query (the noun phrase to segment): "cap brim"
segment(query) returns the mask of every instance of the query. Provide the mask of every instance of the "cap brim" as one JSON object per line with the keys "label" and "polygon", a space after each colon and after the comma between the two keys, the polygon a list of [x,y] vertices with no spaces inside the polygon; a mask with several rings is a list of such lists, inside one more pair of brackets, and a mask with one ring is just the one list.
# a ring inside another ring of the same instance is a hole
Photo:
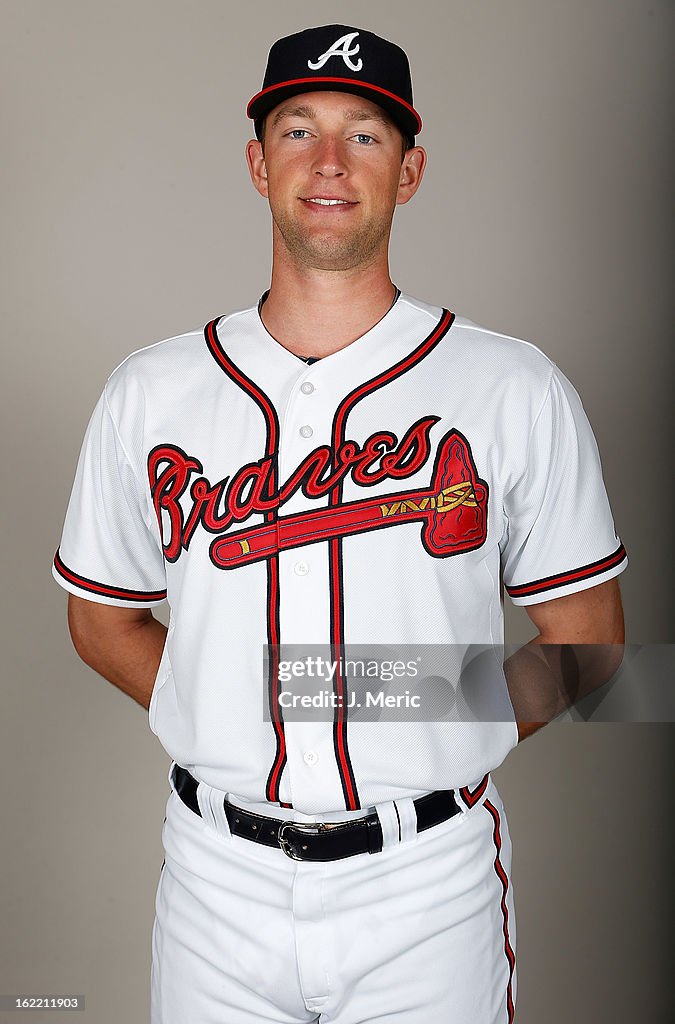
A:
{"label": "cap brim", "polygon": [[289,97],[306,92],[333,90],[363,96],[375,102],[387,112],[406,135],[414,136],[421,131],[422,121],[416,110],[404,100],[379,86],[349,78],[315,76],[281,82],[262,90],[251,99],[247,107],[247,117],[257,120],[265,116],[269,111]]}

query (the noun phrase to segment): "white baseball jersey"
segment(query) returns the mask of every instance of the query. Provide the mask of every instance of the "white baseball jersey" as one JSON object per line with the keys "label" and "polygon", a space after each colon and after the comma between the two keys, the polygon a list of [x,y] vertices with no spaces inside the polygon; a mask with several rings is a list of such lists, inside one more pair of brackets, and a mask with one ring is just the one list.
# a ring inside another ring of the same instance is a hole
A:
{"label": "white baseball jersey", "polygon": [[517,742],[517,729],[503,678],[501,722],[352,722],[344,706],[325,722],[286,721],[281,710],[264,722],[263,696],[276,708],[276,672],[263,679],[262,655],[265,644],[403,644],[502,644],[503,634],[502,582],[516,605],[545,601],[600,584],[622,572],[628,561],[613,524],[594,437],[577,393],[555,364],[534,345],[489,330],[401,293],[390,310],[372,329],[344,349],[308,365],[275,341],[264,328],[258,306],[220,317],[201,328],[131,354],[110,376],[87,429],[53,575],[61,585],[83,598],[121,607],[152,607],[168,599],[172,616],[149,710],[150,725],[171,757],[200,780],[243,801],[285,804],[307,814],[357,809],[397,798],[470,785],[498,766]]}

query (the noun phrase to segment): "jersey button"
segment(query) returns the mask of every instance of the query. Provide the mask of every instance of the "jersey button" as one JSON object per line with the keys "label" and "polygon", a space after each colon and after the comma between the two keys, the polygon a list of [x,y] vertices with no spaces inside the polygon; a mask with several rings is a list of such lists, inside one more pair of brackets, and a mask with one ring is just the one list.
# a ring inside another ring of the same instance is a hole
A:
{"label": "jersey button", "polygon": [[308,564],[304,561],[300,561],[294,565],[294,571],[296,575],[301,576],[305,576],[310,573],[310,568]]}
{"label": "jersey button", "polygon": [[313,434],[313,430],[311,426],[307,425],[301,426],[299,431],[300,435],[304,438],[310,438]]}
{"label": "jersey button", "polygon": [[319,758],[317,753],[313,751],[308,751],[304,753],[303,758],[304,761],[308,766],[313,767],[317,763]]}
{"label": "jersey button", "polygon": [[310,381],[306,381],[301,384],[300,389],[303,394],[308,395],[312,393],[315,389],[314,385]]}

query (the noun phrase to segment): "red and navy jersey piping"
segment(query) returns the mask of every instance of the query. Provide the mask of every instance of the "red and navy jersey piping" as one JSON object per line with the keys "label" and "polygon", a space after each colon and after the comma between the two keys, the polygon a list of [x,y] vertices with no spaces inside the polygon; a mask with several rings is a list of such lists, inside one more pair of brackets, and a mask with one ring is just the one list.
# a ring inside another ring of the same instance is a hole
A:
{"label": "red and navy jersey piping", "polygon": [[[280,802],[279,791],[281,777],[287,762],[284,721],[279,698],[278,649],[280,642],[280,597],[278,552],[267,557],[267,639],[270,651],[268,675],[268,701],[271,720],[275,735],[276,749],[266,782],[265,792],[268,802]],[[236,365],[222,347],[216,330],[222,317],[218,317],[207,324],[204,329],[206,343],[215,360],[228,377],[257,404],[264,417],[266,429],[265,455],[273,461],[269,479],[269,494],[273,495],[278,486],[277,473],[278,469],[279,423],[277,413],[271,401],[261,388]],[[263,514],[267,523],[275,524],[278,516],[278,511],[276,507]]]}
{"label": "red and navy jersey piping", "polygon": [[510,1024],[514,1021],[515,1007],[513,995],[513,981],[515,970],[515,955],[510,939],[509,916],[507,897],[509,886],[509,880],[501,861],[502,840],[500,815],[498,809],[490,800],[486,799],[483,806],[493,819],[493,840],[496,851],[494,863],[494,870],[501,884],[502,890],[500,905],[502,916],[502,930],[504,942],[504,951],[508,966],[508,973],[506,991],[506,1024]]}
{"label": "red and navy jersey piping", "polygon": [[610,555],[578,568],[532,581],[526,584],[506,586],[507,593],[513,598],[525,597],[556,589],[561,587],[597,576],[618,566],[626,557],[626,553],[623,543]]}
{"label": "red and navy jersey piping", "polygon": [[166,589],[157,591],[143,591],[112,586],[83,576],[70,569],[64,562],[58,549],[54,558],[54,565],[56,570],[63,579],[84,590],[114,599],[137,602],[141,604],[145,602],[157,602],[165,600],[167,595]]}
{"label": "red and navy jersey piping", "polygon": [[[341,670],[344,642],[343,538],[337,537],[330,540],[328,546],[329,568],[331,657],[337,667],[333,682],[333,690],[336,697],[333,730],[334,748],[346,809],[351,810],[360,809],[361,805],[348,745],[347,722],[347,707],[349,699],[347,684]],[[444,308],[439,320],[433,330],[413,351],[386,370],[357,387],[342,400],[334,416],[331,447],[334,454],[338,451],[345,438],[347,417],[357,403],[414,367],[434,349],[445,335],[454,321],[455,315]],[[329,493],[329,506],[336,506],[342,504],[343,484],[342,479]]]}
{"label": "red and navy jersey piping", "polygon": [[468,808],[473,807],[482,797],[486,791],[489,780],[489,772],[483,778],[479,784],[472,790],[468,787],[462,787],[459,791],[462,799]]}

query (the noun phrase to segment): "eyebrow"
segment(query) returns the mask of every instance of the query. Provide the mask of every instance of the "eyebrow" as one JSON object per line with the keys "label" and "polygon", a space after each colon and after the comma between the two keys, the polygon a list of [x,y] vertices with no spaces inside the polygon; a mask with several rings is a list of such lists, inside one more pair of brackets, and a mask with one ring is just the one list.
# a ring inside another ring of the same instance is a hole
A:
{"label": "eyebrow", "polygon": [[[344,109],[343,113],[346,120],[351,122],[372,121],[382,124],[391,135],[392,128],[390,120],[381,114],[362,108]],[[310,119],[315,119],[317,115],[315,108],[308,105],[300,105],[292,107],[282,107],[274,116],[271,127],[276,127],[283,119],[295,117]]]}

